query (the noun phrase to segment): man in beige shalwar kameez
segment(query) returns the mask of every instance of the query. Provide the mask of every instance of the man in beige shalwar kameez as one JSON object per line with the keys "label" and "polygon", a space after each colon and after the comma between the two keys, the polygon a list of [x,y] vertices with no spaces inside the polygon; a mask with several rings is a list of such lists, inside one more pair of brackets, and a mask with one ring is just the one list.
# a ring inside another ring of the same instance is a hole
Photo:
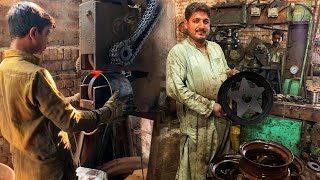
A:
{"label": "man in beige shalwar kameez", "polygon": [[167,58],[166,71],[167,78],[166,81],[167,95],[176,100],[177,114],[180,121],[180,129],[181,133],[180,142],[180,164],[176,175],[176,179],[183,180],[199,180],[206,179],[209,161],[213,158],[219,145],[218,146],[217,130],[215,126],[215,119],[225,115],[220,106],[216,101],[218,91],[222,83],[230,75],[237,73],[238,71],[229,69],[222,50],[218,44],[206,40],[210,30],[209,7],[205,4],[196,2],[191,4],[186,8],[184,24],[188,33],[188,38],[183,41],[172,48]]}

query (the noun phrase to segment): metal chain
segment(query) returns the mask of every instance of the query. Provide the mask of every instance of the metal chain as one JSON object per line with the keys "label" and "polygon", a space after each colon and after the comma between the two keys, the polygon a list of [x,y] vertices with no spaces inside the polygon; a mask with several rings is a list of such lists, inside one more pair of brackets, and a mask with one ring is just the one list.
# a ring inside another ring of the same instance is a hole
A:
{"label": "metal chain", "polygon": [[146,38],[151,32],[153,28],[160,16],[158,4],[157,0],[150,0],[147,7],[145,12],[135,31],[131,36],[131,37],[123,41],[117,43],[113,45],[109,52],[109,56],[112,64],[123,65],[125,66],[131,64],[141,48],[143,43]]}
{"label": "metal chain", "polygon": [[152,30],[156,24],[156,23],[159,19],[160,18],[163,11],[162,10],[159,12],[155,13],[153,17],[153,21],[150,24],[149,28],[148,28],[143,32],[142,33],[142,37],[140,43],[139,42],[135,52],[134,50],[134,52],[132,60],[134,59],[134,56],[135,58],[141,48],[143,44],[143,43],[145,40],[149,35],[152,31]]}

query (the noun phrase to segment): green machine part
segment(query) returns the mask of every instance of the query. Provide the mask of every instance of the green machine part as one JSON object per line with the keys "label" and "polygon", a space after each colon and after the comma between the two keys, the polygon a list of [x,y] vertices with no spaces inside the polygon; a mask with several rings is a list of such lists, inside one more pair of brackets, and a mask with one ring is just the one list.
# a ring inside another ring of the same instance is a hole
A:
{"label": "green machine part", "polygon": [[299,22],[304,21],[306,22],[310,20],[310,13],[306,7],[307,7],[311,8],[312,4],[312,1],[298,2],[298,0],[295,6],[294,10],[292,13],[289,9],[287,12],[287,21]]}
{"label": "green machine part", "polygon": [[290,150],[294,154],[298,156],[301,154],[298,147],[300,141],[301,133],[302,121],[297,120],[293,119],[289,119],[276,116],[268,116],[265,120],[255,125],[248,126],[244,125],[241,125],[240,136],[240,141],[241,143],[252,140],[266,140],[275,142],[281,144]]}
{"label": "green machine part", "polygon": [[299,81],[301,80],[297,79],[285,79],[282,89],[282,94],[285,95],[298,96],[299,90]]}

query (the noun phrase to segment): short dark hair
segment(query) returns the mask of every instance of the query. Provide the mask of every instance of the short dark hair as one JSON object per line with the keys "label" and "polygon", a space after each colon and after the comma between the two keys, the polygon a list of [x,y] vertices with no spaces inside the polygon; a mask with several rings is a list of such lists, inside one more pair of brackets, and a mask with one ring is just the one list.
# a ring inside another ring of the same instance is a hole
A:
{"label": "short dark hair", "polygon": [[274,32],[273,30],[272,37],[274,37],[275,35],[279,35],[283,40],[284,36],[284,33],[283,32],[279,30],[275,30]]}
{"label": "short dark hair", "polygon": [[44,28],[50,25],[51,25],[53,29],[55,26],[55,21],[53,17],[51,16],[46,12],[38,5],[32,2],[23,1],[18,3],[11,7],[8,13],[8,22],[10,34],[11,38],[19,37],[23,37],[29,32],[32,27],[37,27],[38,32],[42,32]]}
{"label": "short dark hair", "polygon": [[200,11],[205,12],[210,18],[210,12],[209,7],[204,3],[194,2],[190,4],[186,7],[185,12],[185,19],[188,21],[190,18],[192,14],[193,13],[197,11]]}

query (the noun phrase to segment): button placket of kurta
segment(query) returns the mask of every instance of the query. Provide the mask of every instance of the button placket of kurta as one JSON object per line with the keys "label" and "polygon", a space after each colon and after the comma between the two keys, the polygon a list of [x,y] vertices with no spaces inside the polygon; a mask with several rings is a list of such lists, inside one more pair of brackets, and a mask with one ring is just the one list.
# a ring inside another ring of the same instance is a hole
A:
{"label": "button placket of kurta", "polygon": [[[208,134],[208,132],[213,132],[208,129],[210,129],[214,127],[213,121],[210,122],[210,120],[203,117],[199,115],[197,115],[197,140],[196,147],[197,145],[196,156],[196,172],[200,172],[206,170],[207,168],[207,164],[203,164],[203,162],[209,162],[211,155],[210,151],[211,153],[212,133]],[[213,72],[209,58],[209,57],[198,48],[197,49],[196,55],[199,58],[193,59],[197,61],[198,62],[191,62],[193,63],[197,63],[197,66],[202,68],[201,69],[200,73],[201,77],[193,77],[193,81],[197,81],[197,79],[204,79],[201,84],[197,90],[202,92],[197,92],[195,93],[200,93],[205,96],[206,96],[213,84],[212,85],[213,80],[210,78],[214,76],[212,73]],[[199,173],[201,174],[193,174],[195,175],[194,179],[200,179],[199,175],[204,173]]]}

